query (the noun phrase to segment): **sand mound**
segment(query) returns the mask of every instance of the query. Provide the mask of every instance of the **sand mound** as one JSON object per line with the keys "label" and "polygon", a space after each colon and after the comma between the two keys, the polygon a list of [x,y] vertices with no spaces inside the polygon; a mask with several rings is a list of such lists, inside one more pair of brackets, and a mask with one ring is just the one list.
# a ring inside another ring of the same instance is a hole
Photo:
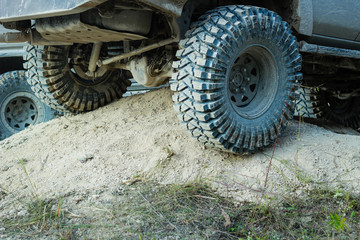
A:
{"label": "sand mound", "polygon": [[[339,134],[311,124],[301,124],[299,137],[299,123],[295,121],[291,122],[279,140],[268,178],[268,183],[265,189],[265,180],[273,148],[268,148],[263,152],[250,156],[238,156],[205,148],[188,135],[184,127],[180,125],[175,112],[172,108],[171,93],[170,89],[162,89],[144,94],[125,98],[110,105],[92,112],[75,116],[66,116],[33,127],[0,142],[0,187],[8,192],[15,192],[21,195],[31,192],[30,181],[34,183],[39,194],[45,196],[61,194],[88,189],[112,189],[127,180],[140,176],[149,179],[154,179],[162,183],[182,183],[200,179],[209,181],[217,189],[242,200],[253,200],[258,196],[257,191],[264,190],[269,194],[287,196],[294,185],[299,189],[313,182],[339,186],[359,194],[360,162],[360,136]],[[28,176],[23,172],[22,165],[26,168]]]}

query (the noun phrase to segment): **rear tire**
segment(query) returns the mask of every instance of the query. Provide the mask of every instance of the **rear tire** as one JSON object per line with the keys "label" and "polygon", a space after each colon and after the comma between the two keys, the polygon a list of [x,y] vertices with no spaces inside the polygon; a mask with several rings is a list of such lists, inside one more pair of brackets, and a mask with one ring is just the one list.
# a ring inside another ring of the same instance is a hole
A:
{"label": "rear tire", "polygon": [[317,117],[313,110],[313,105],[312,98],[313,96],[312,91],[310,87],[303,87],[305,86],[298,88],[296,92],[297,97],[295,111],[295,115],[299,117],[306,118],[315,118]]}
{"label": "rear tire", "polygon": [[39,100],[35,95],[31,89],[31,86],[27,83],[24,71],[14,71],[0,75],[0,140],[4,139],[32,125],[50,120],[56,116],[56,112]]}
{"label": "rear tire", "polygon": [[207,146],[229,150],[236,153],[252,153],[269,145],[274,141],[285,122],[293,117],[295,102],[295,84],[302,79],[301,68],[301,60],[296,39],[291,33],[290,27],[275,13],[262,8],[243,6],[229,6],[218,8],[201,17],[186,34],[186,39],[180,42],[181,49],[176,53],[180,61],[174,63],[174,67],[177,71],[172,78],[178,82],[171,86],[173,91],[179,92],[172,97],[175,103],[174,107],[179,113],[179,117],[192,135]]}
{"label": "rear tire", "polygon": [[313,90],[311,98],[313,106],[314,112],[318,118],[323,118],[327,120],[341,124],[341,125],[355,129],[360,129],[360,97],[352,97],[345,100],[341,100],[333,96],[328,92],[320,90]]}
{"label": "rear tire", "polygon": [[64,112],[69,112],[76,113],[90,111],[98,108],[110,103],[119,98],[127,91],[127,87],[131,85],[131,81],[125,78],[123,71],[119,70],[113,70],[99,69],[99,76],[94,79],[90,79],[86,75],[88,61],[91,53],[91,45],[76,44],[72,46],[28,46],[26,50],[28,53],[24,60],[27,62],[23,65],[27,70],[27,75],[32,88],[36,95],[52,108]]}

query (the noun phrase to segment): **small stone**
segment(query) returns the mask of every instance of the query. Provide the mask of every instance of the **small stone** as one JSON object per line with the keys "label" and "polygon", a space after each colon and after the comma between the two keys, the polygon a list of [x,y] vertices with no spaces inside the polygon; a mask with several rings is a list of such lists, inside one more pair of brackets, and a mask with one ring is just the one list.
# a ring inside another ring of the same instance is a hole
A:
{"label": "small stone", "polygon": [[16,213],[16,209],[13,209],[9,211],[9,215],[14,215]]}
{"label": "small stone", "polygon": [[78,158],[78,161],[82,162],[80,163],[85,163],[87,161],[86,157],[82,157]]}
{"label": "small stone", "polygon": [[27,215],[28,213],[28,211],[27,210],[23,210],[17,213],[17,215],[21,217],[23,217]]}
{"label": "small stone", "polygon": [[1,170],[4,172],[8,171],[10,168],[9,166],[4,166]]}
{"label": "small stone", "polygon": [[299,196],[302,196],[303,195],[303,191],[301,190],[296,190],[296,194]]}
{"label": "small stone", "polygon": [[96,200],[97,198],[98,200],[100,196],[98,195],[92,195],[91,199]]}
{"label": "small stone", "polygon": [[77,196],[73,198],[73,200],[75,203],[76,204],[77,204],[83,200],[83,197],[81,196]]}
{"label": "small stone", "polygon": [[51,210],[53,211],[57,211],[58,210],[58,206],[56,205],[52,205]]}
{"label": "small stone", "polygon": [[87,155],[78,158],[78,160],[82,163],[86,163],[88,161],[93,159],[95,157],[91,154],[85,154]]}
{"label": "small stone", "polygon": [[124,195],[124,189],[120,187],[119,187],[115,189],[114,189],[112,193],[112,194],[116,196],[120,195]]}

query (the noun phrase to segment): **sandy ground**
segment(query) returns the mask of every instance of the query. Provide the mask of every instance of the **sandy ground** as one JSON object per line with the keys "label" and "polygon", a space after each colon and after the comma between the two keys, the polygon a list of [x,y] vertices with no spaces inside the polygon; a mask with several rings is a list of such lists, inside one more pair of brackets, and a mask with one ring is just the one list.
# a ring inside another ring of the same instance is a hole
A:
{"label": "sandy ground", "polygon": [[[283,133],[277,145],[266,185],[266,177],[273,148],[271,147],[260,153],[249,156],[239,156],[210,149],[206,149],[194,139],[189,136],[184,127],[180,125],[172,106],[171,93],[170,89],[162,89],[145,94],[127,97],[108,106],[89,113],[62,117],[30,128],[5,140],[0,142],[0,190],[19,196],[24,196],[36,191],[41,197],[50,197],[78,191],[95,190],[112,191],[123,182],[138,177],[155,180],[161,183],[184,183],[196,180],[205,180],[221,193],[232,196],[237,200],[248,200],[253,201],[259,198],[259,191],[264,191],[270,196],[279,196],[286,197],[292,194],[301,194],[302,187],[311,187],[312,183],[323,184],[327,187],[335,186],[357,194],[360,192],[360,137],[358,133],[348,134],[339,134],[311,124],[302,123],[299,130],[299,121],[291,121]],[[0,198],[0,208],[7,203]],[[25,167],[27,174],[23,173]]]}

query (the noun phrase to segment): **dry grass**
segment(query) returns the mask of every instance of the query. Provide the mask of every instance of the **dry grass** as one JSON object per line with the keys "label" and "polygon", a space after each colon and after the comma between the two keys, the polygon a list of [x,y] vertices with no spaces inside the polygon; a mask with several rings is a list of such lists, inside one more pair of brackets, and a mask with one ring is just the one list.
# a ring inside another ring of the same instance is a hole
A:
{"label": "dry grass", "polygon": [[[10,217],[1,220],[3,228],[0,228],[0,236],[12,239],[30,239],[34,238],[53,239],[187,239],[356,239],[360,237],[360,200],[344,192],[319,189],[306,192],[307,198],[296,198],[268,204],[257,204],[244,202],[235,204],[231,200],[218,195],[203,183],[196,183],[185,185],[160,185],[150,182],[139,182],[131,186],[121,186],[121,194],[113,193],[113,200],[109,202],[91,202],[86,199],[93,193],[89,193],[84,198],[81,205],[71,205],[73,195],[54,200],[38,200],[27,203],[27,215]],[[90,214],[73,214],[80,209]]]}

